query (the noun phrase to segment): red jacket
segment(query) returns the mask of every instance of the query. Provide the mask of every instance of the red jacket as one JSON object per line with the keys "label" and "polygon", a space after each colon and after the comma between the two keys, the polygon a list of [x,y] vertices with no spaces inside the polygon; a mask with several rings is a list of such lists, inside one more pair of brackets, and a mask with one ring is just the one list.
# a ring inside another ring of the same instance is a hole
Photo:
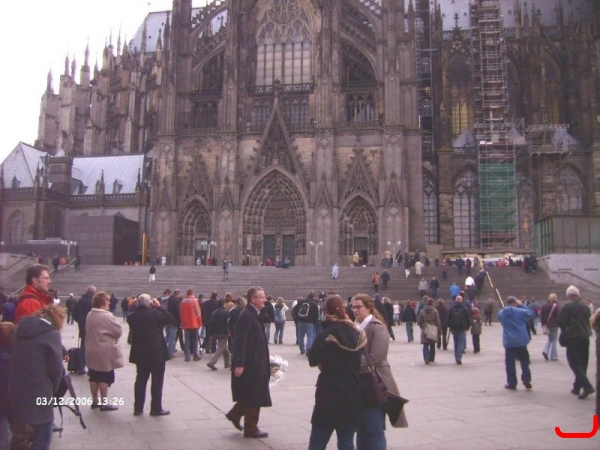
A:
{"label": "red jacket", "polygon": [[23,290],[21,294],[15,310],[15,314],[14,319],[16,325],[22,316],[29,316],[52,302],[52,300],[50,296],[41,292],[31,285],[27,285]]}
{"label": "red jacket", "polygon": [[182,301],[180,305],[180,315],[181,325],[182,329],[199,329],[202,325],[201,312],[199,304],[197,298],[193,297],[185,297]]}

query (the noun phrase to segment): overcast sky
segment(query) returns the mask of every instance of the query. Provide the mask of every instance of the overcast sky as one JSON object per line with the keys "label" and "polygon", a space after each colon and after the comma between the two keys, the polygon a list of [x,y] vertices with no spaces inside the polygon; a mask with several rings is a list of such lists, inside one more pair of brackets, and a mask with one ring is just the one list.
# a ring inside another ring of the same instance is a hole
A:
{"label": "overcast sky", "polygon": [[[172,0],[19,0],[3,2],[4,19],[0,29],[1,57],[4,62],[0,70],[0,85],[3,89],[0,104],[0,163],[15,148],[20,141],[33,145],[37,135],[41,98],[45,90],[48,71],[52,69],[54,92],[58,93],[59,78],[64,72],[65,56],[69,56],[70,61],[76,59],[76,82],[79,83],[79,71],[84,61],[84,51],[89,38],[90,52],[90,65],[92,69],[98,57],[100,66],[102,50],[112,31],[115,49],[120,29],[122,44],[126,36],[129,41],[141,25],[148,12],[172,9]],[[206,5],[206,0],[192,0],[193,7]]]}

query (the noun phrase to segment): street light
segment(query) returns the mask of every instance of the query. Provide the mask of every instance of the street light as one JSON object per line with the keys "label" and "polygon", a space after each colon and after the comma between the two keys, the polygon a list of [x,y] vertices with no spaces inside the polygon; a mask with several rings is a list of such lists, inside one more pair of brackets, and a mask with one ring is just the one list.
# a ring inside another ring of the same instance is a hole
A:
{"label": "street light", "polygon": [[67,246],[67,257],[70,257],[70,253],[71,247],[72,246],[76,247],[77,246],[77,242],[75,241],[68,241]]}
{"label": "street light", "polygon": [[400,250],[401,242],[400,240],[394,243],[390,241],[387,241],[387,245],[392,247],[393,255],[394,260],[396,256],[396,245]]}
{"label": "street light", "polygon": [[317,265],[318,261],[318,247],[323,245],[325,244],[321,241],[317,243],[310,241],[309,244],[310,245],[315,248],[315,266]]}

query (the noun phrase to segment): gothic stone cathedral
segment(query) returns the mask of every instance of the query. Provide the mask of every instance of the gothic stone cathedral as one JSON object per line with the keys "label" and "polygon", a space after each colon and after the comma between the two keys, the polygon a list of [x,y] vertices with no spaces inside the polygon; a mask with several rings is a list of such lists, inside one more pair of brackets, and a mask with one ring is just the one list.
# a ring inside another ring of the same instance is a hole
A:
{"label": "gothic stone cathedral", "polygon": [[[533,250],[535,221],[557,214],[586,215],[600,212],[600,133],[599,87],[600,9],[597,2],[586,0],[526,2],[515,0],[216,0],[204,7],[192,7],[192,0],[174,0],[171,11],[149,13],[131,42],[106,46],[100,66],[90,70],[87,51],[76,83],[76,62],[66,60],[58,94],[54,92],[50,73],[42,104],[38,138],[33,148],[21,143],[3,164],[0,179],[2,239],[9,244],[50,237],[71,238],[83,218],[118,215],[136,224],[140,245],[143,232],[148,236],[148,255],[165,255],[170,264],[189,265],[207,253],[239,263],[248,254],[252,263],[287,257],[296,265],[349,264],[355,251],[370,263],[377,263],[385,251],[416,250],[435,243],[447,250],[463,251],[491,247]],[[27,171],[18,168],[19,159],[38,163]],[[121,263],[117,260],[95,260],[89,243],[89,262]],[[86,234],[77,235],[85,255]]]}

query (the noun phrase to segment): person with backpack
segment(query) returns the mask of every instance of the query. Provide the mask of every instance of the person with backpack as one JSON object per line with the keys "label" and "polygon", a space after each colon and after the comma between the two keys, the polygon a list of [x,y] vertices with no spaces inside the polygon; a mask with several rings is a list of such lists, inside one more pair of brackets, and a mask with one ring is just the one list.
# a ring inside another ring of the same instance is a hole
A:
{"label": "person with backpack", "polygon": [[450,308],[448,312],[448,326],[453,337],[456,364],[461,365],[462,363],[462,356],[466,348],[466,332],[471,328],[471,314],[468,308],[463,302],[463,296],[457,295],[454,303]]}
{"label": "person with backpack", "polygon": [[[305,354],[312,346],[315,336],[315,325],[319,318],[319,310],[315,298],[315,293],[311,291],[305,299],[300,300],[292,310],[292,316],[296,318],[298,330],[298,344],[300,348],[300,353]],[[306,335],[306,346],[304,341]]]}

